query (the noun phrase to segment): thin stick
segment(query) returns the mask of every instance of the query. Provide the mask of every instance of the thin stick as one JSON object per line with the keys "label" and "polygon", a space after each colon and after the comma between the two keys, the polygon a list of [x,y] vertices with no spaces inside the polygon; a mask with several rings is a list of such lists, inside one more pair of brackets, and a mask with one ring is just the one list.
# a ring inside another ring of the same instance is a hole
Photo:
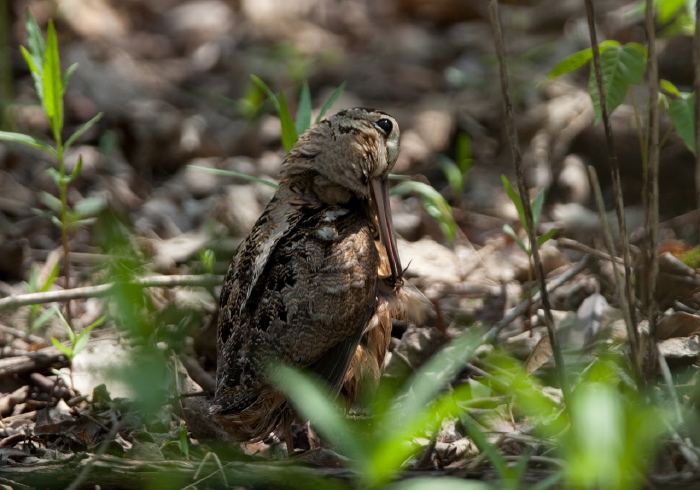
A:
{"label": "thin stick", "polygon": [[[695,132],[695,146],[696,150],[695,155],[695,171],[696,203],[698,211],[700,211],[700,44],[697,37],[693,37],[694,82],[694,87],[695,99],[694,110]],[[695,33],[700,33],[700,2],[696,2],[695,29]],[[697,223],[698,242],[700,243],[700,219]]]}
{"label": "thin stick", "polygon": [[565,237],[557,238],[557,244],[561,247],[566,248],[594,256],[602,260],[613,262],[615,264],[622,265],[622,259],[614,255],[614,257],[607,253],[595,249],[577,241]]}
{"label": "thin stick", "polygon": [[[640,354],[638,346],[638,339],[636,335],[636,328],[630,314],[631,309],[627,303],[628,299],[622,288],[623,282],[619,268],[613,263],[613,270],[618,296],[630,343],[633,368],[633,372],[636,378],[636,382],[639,384],[642,378],[642,366],[640,360]],[[610,257],[616,257],[616,252],[615,247],[606,213],[601,190],[594,166],[588,166],[588,172],[591,185],[601,221],[604,240]]]}
{"label": "thin stick", "polygon": [[[518,317],[525,313],[532,304],[536,304],[540,299],[540,292],[538,291],[529,299],[524,300],[514,308],[498,322],[493,326],[494,336]],[[587,267],[591,257],[590,255],[585,255],[568,270],[555,278],[547,285],[547,293],[550,293],[563,285]],[[395,354],[399,351],[394,351]]]}
{"label": "thin stick", "polygon": [[498,4],[496,0],[491,0],[489,6],[491,23],[495,44],[496,53],[499,64],[501,87],[505,116],[505,124],[508,135],[516,171],[518,187],[524,209],[531,250],[540,291],[542,304],[545,314],[545,322],[549,335],[560,385],[566,401],[570,400],[570,393],[563,356],[556,334],[547,289],[544,271],[539,253],[536,232],[528,190],[525,184],[522,156],[520,150],[517,133],[515,127],[512,103],[510,97],[505,59],[505,53],[499,15]]}
{"label": "thin stick", "polygon": [[[600,54],[595,27],[593,0],[585,0],[588,24],[591,41],[595,74],[599,94],[602,119],[604,126],[608,152],[608,156],[615,198],[615,207],[619,226],[624,266],[624,289],[629,307],[629,315],[633,324],[637,324],[634,308],[632,281],[632,273],[629,241],[626,229],[626,222],[622,192],[622,188],[618,161],[615,151],[613,134],[607,106],[607,101],[603,78]],[[638,332],[633,328],[634,347],[639,345]]]}
{"label": "thin stick", "polygon": [[646,343],[647,349],[644,354],[645,366],[651,376],[655,374],[658,356],[654,341],[658,314],[658,306],[656,300],[656,294],[659,263],[658,257],[659,227],[659,198],[658,185],[659,163],[659,128],[658,97],[659,89],[655,31],[654,3],[647,0],[645,21],[648,43],[649,109],[649,118],[647,138],[647,148],[646,187],[649,194],[646,198],[645,215],[647,238],[647,261],[644,304],[646,305],[649,324],[649,339]]}
{"label": "thin stick", "polygon": [[[13,295],[0,299],[0,310],[35,304],[40,304],[96,297],[103,297],[111,293],[118,283],[108,283],[100,285],[45,292]],[[155,287],[165,287],[188,286],[209,287],[222,283],[223,276],[206,275],[186,275],[152,276],[136,279],[131,284],[146,288]]]}

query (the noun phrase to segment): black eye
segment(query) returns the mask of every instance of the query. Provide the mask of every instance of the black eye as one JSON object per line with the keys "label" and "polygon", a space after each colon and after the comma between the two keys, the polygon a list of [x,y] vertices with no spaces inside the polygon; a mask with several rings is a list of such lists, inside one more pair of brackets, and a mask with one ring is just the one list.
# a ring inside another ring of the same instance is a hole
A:
{"label": "black eye", "polygon": [[375,124],[376,126],[388,136],[391,132],[393,128],[393,125],[391,121],[385,118],[383,118],[378,120]]}

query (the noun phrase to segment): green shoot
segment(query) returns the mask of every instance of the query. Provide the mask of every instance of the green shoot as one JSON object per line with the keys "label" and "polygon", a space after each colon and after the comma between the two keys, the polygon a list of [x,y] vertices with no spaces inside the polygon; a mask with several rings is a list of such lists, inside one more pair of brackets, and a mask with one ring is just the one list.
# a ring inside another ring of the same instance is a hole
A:
{"label": "green shoot", "polygon": [[695,143],[695,131],[694,110],[695,98],[694,93],[680,92],[677,87],[667,80],[660,80],[660,88],[669,94],[668,96],[664,94],[660,94],[660,99],[668,106],[668,113],[678,134],[681,138],[688,149],[694,153],[696,152]]}
{"label": "green shoot", "polygon": [[[624,100],[631,86],[641,84],[646,66],[647,52],[645,47],[637,43],[629,43],[622,45],[615,41],[603,41],[599,46],[608,113],[612,113]],[[576,70],[588,63],[591,67],[589,81],[589,91],[593,104],[596,116],[596,124],[602,120],[602,115],[597,85],[593,68],[592,49],[588,48],[573,54],[560,62],[551,70],[548,76],[548,80]]]}
{"label": "green shoot", "polygon": [[[251,75],[251,79],[256,86],[269,98],[280,118],[282,139],[283,146],[287,152],[291,150],[295,144],[299,136],[311,126],[311,112],[312,110],[310,92],[308,82],[304,81],[300,95],[296,117],[296,121],[292,119],[290,111],[283,92],[277,96],[264,81],[255,75]],[[315,122],[319,122],[344,90],[345,82],[336,89],[323,106]]]}
{"label": "green shoot", "polygon": [[434,188],[424,183],[416,181],[403,181],[391,189],[391,194],[401,196],[412,193],[416,194],[420,197],[424,209],[438,224],[445,237],[449,243],[454,243],[456,236],[457,226],[452,213],[452,209],[443,196]]}
{"label": "green shoot", "polygon": [[[70,210],[67,201],[67,190],[69,185],[81,173],[83,159],[79,159],[77,165],[71,173],[66,173],[64,158],[66,152],[74,142],[100,119],[103,114],[98,114],[81,127],[64,142],[62,136],[64,121],[64,113],[63,96],[69,80],[77,65],[72,65],[62,75],[57,37],[53,22],[49,21],[45,41],[42,36],[41,31],[31,13],[27,12],[26,28],[28,39],[28,48],[20,47],[21,52],[34,80],[35,88],[50,125],[53,141],[53,146],[31,136],[12,132],[0,132],[0,140],[21,144],[42,150],[56,160],[57,168],[48,172],[58,187],[58,198],[43,196],[43,201],[54,213],[51,220],[60,228],[64,255],[64,274],[67,287],[70,278],[69,243],[71,227],[87,223],[86,210],[91,206],[86,206],[81,209]],[[67,303],[67,312],[70,319],[70,307]]]}
{"label": "green shoot", "polygon": [[[42,284],[39,283],[39,268],[36,264],[32,264],[29,275],[29,279],[25,286],[28,293],[47,292],[57,278],[59,271],[59,264],[58,260]],[[37,304],[29,306],[29,327],[30,331],[34,331],[38,330],[46,324],[55,314],[55,308],[49,308],[39,315],[41,305]]]}
{"label": "green shoot", "polygon": [[51,340],[52,344],[57,348],[71,361],[85,348],[89,339],[90,332],[96,327],[104,323],[106,317],[101,317],[90,325],[86,327],[83,331],[78,334],[76,334],[71,326],[61,312],[57,308],[56,311],[57,314],[65,328],[69,342],[69,346],[63,345],[59,340],[52,336]]}
{"label": "green shoot", "polygon": [[[501,175],[502,183],[506,193],[515,206],[517,211],[520,223],[527,235],[528,229],[525,214],[524,206],[520,196],[512,186],[505,175]],[[532,204],[533,226],[537,228],[544,202],[545,194],[544,190],[539,192]],[[514,239],[519,246],[528,256],[532,256],[532,250],[529,244],[522,240],[509,224],[503,225],[503,231]],[[553,229],[537,238],[537,244],[540,246],[553,237],[559,230]]]}

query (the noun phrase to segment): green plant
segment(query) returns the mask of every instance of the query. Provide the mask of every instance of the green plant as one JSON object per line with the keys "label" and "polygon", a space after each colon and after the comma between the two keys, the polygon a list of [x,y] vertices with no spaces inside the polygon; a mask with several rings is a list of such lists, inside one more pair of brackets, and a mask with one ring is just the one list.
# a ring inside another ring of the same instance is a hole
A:
{"label": "green plant", "polygon": [[439,156],[437,162],[445,175],[448,181],[453,196],[456,200],[462,195],[466,182],[466,178],[474,163],[471,153],[471,141],[468,134],[462,132],[457,137],[455,159],[453,160],[443,154]]}
{"label": "green plant", "polygon": [[[390,194],[401,196],[414,193],[420,197],[422,205],[427,214],[437,222],[446,238],[449,243],[453,243],[456,237],[457,225],[453,216],[451,207],[444,197],[433,187],[422,182],[416,181],[404,180],[391,189]],[[398,175],[389,176],[396,179],[405,179],[406,177]]]}
{"label": "green plant", "polygon": [[[301,88],[295,120],[293,120],[283,92],[281,90],[278,96],[257,76],[251,74],[251,79],[260,90],[265,93],[273,105],[280,118],[282,142],[286,152],[290,151],[294,146],[299,136],[311,126],[311,114],[312,110],[309,86],[307,81],[304,81]],[[345,82],[343,82],[333,93],[323,105],[315,121],[317,124],[332,106],[345,88]]]}
{"label": "green plant", "polygon": [[[28,293],[46,292],[53,284],[59,273],[59,264],[57,261],[49,274],[45,279],[42,284],[39,284],[39,267],[34,263],[30,268],[29,280],[26,284],[26,289]],[[30,331],[36,331],[45,325],[56,313],[56,308],[49,308],[39,315],[41,308],[41,304],[29,305],[29,315],[28,319]]]}
{"label": "green plant", "polygon": [[[512,201],[516,208],[521,226],[528,232],[527,223],[525,217],[525,212],[523,203],[520,196],[512,186],[505,175],[501,176],[503,187],[508,197]],[[528,256],[532,256],[532,249],[529,243],[522,240],[509,224],[503,224],[503,231],[514,239],[519,246]],[[541,214],[545,196],[544,190],[541,190],[533,202],[532,206],[533,224],[535,228],[537,227]],[[553,229],[542,235],[537,237],[537,244],[540,246],[553,237],[559,230]]]}
{"label": "green plant", "polygon": [[[53,139],[53,146],[29,135],[18,133],[0,131],[0,140],[23,144],[41,150],[56,160],[57,167],[46,170],[58,187],[58,198],[44,192],[40,198],[55,214],[48,216],[61,230],[61,238],[64,255],[64,275],[67,286],[70,278],[69,242],[71,231],[76,227],[89,222],[88,215],[94,212],[98,201],[80,202],[74,209],[70,208],[67,201],[67,188],[80,175],[82,167],[81,157],[72,172],[67,173],[64,159],[66,151],[91,127],[101,118],[102,114],[98,114],[78,129],[64,141],[62,135],[64,120],[63,96],[69,81],[78,64],[73,64],[63,74],[61,70],[57,36],[53,22],[49,21],[45,41],[33,16],[28,11],[26,25],[28,40],[28,47],[19,47],[33,78],[38,96],[49,122]],[[70,307],[67,311],[70,320]]]}
{"label": "green plant", "polygon": [[69,342],[69,346],[65,346],[57,339],[53,337],[51,339],[52,344],[57,348],[71,361],[85,348],[89,339],[90,332],[96,327],[104,323],[106,317],[101,317],[90,325],[84,328],[82,332],[77,335],[71,326],[61,312],[57,309],[55,309],[55,313],[60,319],[65,328]]}
{"label": "green plant", "polygon": [[[622,46],[618,41],[602,41],[599,46],[608,113],[612,113],[624,100],[632,85],[641,85],[647,61],[647,51],[645,47],[637,43],[630,42]],[[596,116],[596,123],[601,121],[600,97],[593,68],[593,56],[592,47],[573,54],[561,61],[553,67],[546,80],[551,80],[562,75],[576,70],[587,64],[591,67],[588,86]]]}
{"label": "green plant", "polygon": [[[413,441],[417,437],[433,437],[445,417],[457,417],[475,403],[479,404],[484,402],[474,398],[472,386],[468,384],[459,386],[450,391],[441,393],[446,385],[456,376],[482,343],[482,334],[476,328],[461,335],[430,360],[397,390],[395,385],[389,382],[382,385],[376,394],[367,404],[368,416],[362,420],[352,420],[345,418],[343,411],[333,400],[333,396],[315,379],[286,366],[271,366],[271,377],[279,390],[285,393],[302,416],[311,420],[316,430],[329,442],[349,458],[359,474],[361,488],[379,488],[391,482],[409,461],[424,449]],[[457,488],[475,488],[465,482]],[[391,488],[404,487],[397,485]]]}

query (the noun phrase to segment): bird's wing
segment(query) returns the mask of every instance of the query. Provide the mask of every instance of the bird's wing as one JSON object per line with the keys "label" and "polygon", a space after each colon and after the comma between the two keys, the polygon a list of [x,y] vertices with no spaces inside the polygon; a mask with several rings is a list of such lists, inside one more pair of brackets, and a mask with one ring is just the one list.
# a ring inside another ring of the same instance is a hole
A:
{"label": "bird's wing", "polygon": [[376,305],[378,254],[373,238],[372,227],[361,212],[362,206],[356,202],[355,208],[333,206],[320,209],[298,208],[284,231],[265,232],[269,236],[279,234],[273,246],[252,248],[268,253],[264,265],[259,272],[240,271],[257,263],[253,258],[242,258],[235,261],[232,284],[246,275],[255,277],[255,283],[244,291],[229,291],[227,301],[222,292],[222,314],[225,308],[233,322],[224,326],[229,332],[220,351],[221,357],[217,377],[228,400],[235,393],[236,405],[241,407],[254,399],[253,391],[259,390],[261,363],[277,360],[309,369],[337,390],[341,384],[349,362]]}

